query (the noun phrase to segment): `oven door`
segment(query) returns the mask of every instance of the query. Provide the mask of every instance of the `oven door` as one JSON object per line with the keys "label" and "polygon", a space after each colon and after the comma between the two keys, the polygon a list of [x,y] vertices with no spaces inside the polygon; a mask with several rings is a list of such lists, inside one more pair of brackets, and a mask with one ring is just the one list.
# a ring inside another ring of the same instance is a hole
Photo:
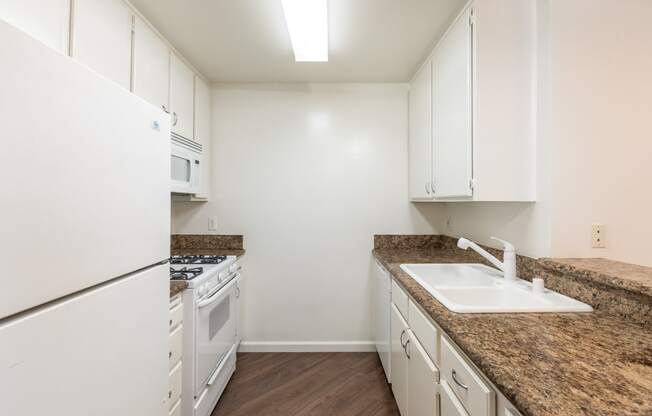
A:
{"label": "oven door", "polygon": [[235,309],[237,305],[236,284],[239,275],[235,274],[233,278],[224,286],[217,291],[202,298],[196,303],[197,329],[195,346],[196,364],[195,397],[217,376],[216,372],[220,363],[236,341],[237,322]]}
{"label": "oven door", "polygon": [[199,192],[200,168],[200,154],[186,149],[174,143],[173,142],[171,156],[171,192],[176,193],[191,194]]}

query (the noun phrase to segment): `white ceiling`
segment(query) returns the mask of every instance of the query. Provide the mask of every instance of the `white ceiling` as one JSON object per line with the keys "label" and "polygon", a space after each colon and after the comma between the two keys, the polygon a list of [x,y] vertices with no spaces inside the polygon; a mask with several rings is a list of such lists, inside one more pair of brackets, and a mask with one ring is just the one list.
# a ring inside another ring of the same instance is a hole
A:
{"label": "white ceiling", "polygon": [[403,82],[408,81],[441,34],[446,25],[463,6],[466,0],[329,0],[329,63],[295,63],[280,0],[130,0],[194,66],[213,82]]}

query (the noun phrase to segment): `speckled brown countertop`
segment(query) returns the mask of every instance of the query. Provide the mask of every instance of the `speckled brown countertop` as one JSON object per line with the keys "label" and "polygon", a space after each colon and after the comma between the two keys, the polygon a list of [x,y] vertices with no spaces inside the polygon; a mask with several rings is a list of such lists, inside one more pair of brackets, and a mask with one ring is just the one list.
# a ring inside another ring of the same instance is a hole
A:
{"label": "speckled brown countertop", "polygon": [[170,298],[172,298],[185,289],[188,285],[186,281],[171,280],[170,283]]}
{"label": "speckled brown countertop", "polygon": [[461,263],[479,261],[472,253],[449,247],[414,248],[394,249],[377,245],[374,254],[396,279],[478,367],[525,416],[569,416],[582,415],[599,416],[652,415],[652,327],[625,320],[619,316],[599,310],[586,314],[460,314],[450,312],[400,268],[401,263]]}

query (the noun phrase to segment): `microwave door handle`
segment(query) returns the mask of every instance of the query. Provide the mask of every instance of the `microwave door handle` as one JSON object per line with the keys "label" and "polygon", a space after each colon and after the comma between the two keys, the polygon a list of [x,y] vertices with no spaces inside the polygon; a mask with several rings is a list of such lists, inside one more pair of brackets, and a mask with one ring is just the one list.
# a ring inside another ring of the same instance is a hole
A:
{"label": "microwave door handle", "polygon": [[200,309],[213,303],[219,298],[221,297],[223,291],[225,291],[229,288],[234,285],[238,276],[236,276],[236,277],[223,287],[219,289],[212,295],[206,299],[198,303],[197,307]]}

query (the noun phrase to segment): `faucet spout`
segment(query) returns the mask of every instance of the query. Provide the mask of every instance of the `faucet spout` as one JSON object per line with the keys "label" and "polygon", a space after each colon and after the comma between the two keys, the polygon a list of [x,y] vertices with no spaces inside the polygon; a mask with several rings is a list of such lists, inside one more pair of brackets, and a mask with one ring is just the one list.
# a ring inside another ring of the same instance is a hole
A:
{"label": "faucet spout", "polygon": [[493,239],[501,242],[504,246],[503,261],[502,263],[495,257],[475,243],[465,238],[460,238],[457,243],[458,247],[465,250],[469,248],[475,251],[503,272],[506,280],[512,281],[516,279],[516,258],[514,246],[508,242],[494,237],[490,237]]}

